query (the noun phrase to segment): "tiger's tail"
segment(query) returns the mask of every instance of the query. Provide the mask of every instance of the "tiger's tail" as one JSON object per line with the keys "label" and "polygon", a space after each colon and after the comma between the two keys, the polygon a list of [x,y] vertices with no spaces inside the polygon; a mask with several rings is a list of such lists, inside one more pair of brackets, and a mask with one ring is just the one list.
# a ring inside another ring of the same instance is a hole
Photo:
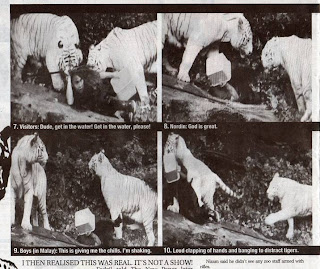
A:
{"label": "tiger's tail", "polygon": [[231,196],[236,198],[238,199],[240,199],[244,196],[242,195],[244,194],[238,195],[227,186],[217,174],[216,179],[216,180],[223,191],[224,191]]}

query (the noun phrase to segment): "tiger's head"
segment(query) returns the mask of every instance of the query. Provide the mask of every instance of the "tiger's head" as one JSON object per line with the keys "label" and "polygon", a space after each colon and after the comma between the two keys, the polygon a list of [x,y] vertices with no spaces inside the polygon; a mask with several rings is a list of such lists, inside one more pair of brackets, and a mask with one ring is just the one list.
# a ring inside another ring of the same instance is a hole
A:
{"label": "tiger's head", "polygon": [[276,173],[273,178],[269,185],[268,189],[267,190],[267,195],[268,199],[272,201],[277,197],[279,198],[280,194],[281,196],[282,183],[282,179],[283,178],[279,177],[279,173]]}
{"label": "tiger's head", "polygon": [[91,69],[100,73],[106,71],[108,67],[112,67],[108,49],[103,46],[102,42],[95,46],[93,45],[90,46],[89,51],[88,57],[87,64]]}
{"label": "tiger's head", "polygon": [[186,150],[188,150],[184,139],[179,135],[174,133],[170,133],[168,137],[165,146],[165,150],[164,148],[165,153],[170,153],[174,152],[177,158],[182,160],[186,152]]}
{"label": "tiger's head", "polygon": [[242,15],[239,15],[237,19],[238,23],[237,28],[236,30],[231,32],[230,41],[231,45],[235,48],[239,50],[240,52],[241,57],[243,58],[247,55],[251,55],[253,50],[252,38],[253,36],[249,21]]}
{"label": "tiger's head", "polygon": [[281,59],[280,55],[278,37],[274,37],[268,41],[264,47],[262,51],[261,58],[262,64],[265,69],[267,72],[275,68],[281,64]]}
{"label": "tiger's head", "polygon": [[90,172],[93,173],[94,173],[99,176],[100,176],[104,175],[105,171],[105,168],[107,168],[109,161],[107,157],[105,156],[105,152],[106,151],[102,150],[100,152],[92,156],[92,157],[88,164]]}
{"label": "tiger's head", "polygon": [[26,152],[27,155],[26,158],[30,163],[38,163],[42,165],[43,167],[47,162],[48,158],[48,154],[46,150],[46,148],[43,142],[40,138],[38,134],[39,133],[34,133],[34,135],[31,135],[29,140],[28,141]]}
{"label": "tiger's head", "polygon": [[53,86],[56,90],[60,90],[64,88],[64,84],[60,76],[59,71],[63,71],[65,75],[69,75],[69,71],[78,66],[81,62],[83,58],[82,52],[79,47],[79,36],[78,31],[73,21],[67,16],[62,16],[56,21],[56,25],[53,30],[53,33],[51,33],[52,38],[48,42],[48,46],[46,54],[46,64],[49,71],[51,75]]}

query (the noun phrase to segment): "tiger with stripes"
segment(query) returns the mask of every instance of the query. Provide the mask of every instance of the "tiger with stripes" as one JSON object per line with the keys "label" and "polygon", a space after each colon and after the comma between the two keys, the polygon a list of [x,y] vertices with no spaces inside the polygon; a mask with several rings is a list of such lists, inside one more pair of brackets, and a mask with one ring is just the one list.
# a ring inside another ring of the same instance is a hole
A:
{"label": "tiger with stripes", "polygon": [[143,223],[146,233],[148,241],[147,246],[154,246],[155,240],[153,229],[153,222],[157,212],[157,194],[142,180],[134,177],[121,174],[113,167],[104,153],[104,149],[102,151],[92,157],[88,165],[91,172],[95,173],[101,180],[101,190],[107,205],[110,211],[112,221],[114,222],[114,229],[117,240],[122,238],[122,229],[123,225],[122,221],[123,217],[122,216],[123,214],[140,223]]}
{"label": "tiger with stripes", "polygon": [[[22,217],[21,227],[26,230],[32,230],[32,226],[30,220],[33,200],[33,196],[37,197],[39,210],[43,218],[43,224],[44,228],[50,230],[46,205],[47,179],[44,167],[48,159],[48,155],[44,144],[37,133],[31,135],[27,135],[21,138],[12,152],[11,159],[12,157],[12,163],[10,171],[11,189],[11,224],[15,225],[15,208],[16,200],[23,198],[24,202],[23,219]],[[33,215],[33,225],[38,227],[38,215],[36,210]]]}
{"label": "tiger with stripes", "polygon": [[52,85],[55,90],[60,91],[64,89],[64,78],[66,77],[68,82],[66,94],[68,104],[72,105],[74,100],[70,81],[69,71],[80,64],[83,58],[81,50],[79,48],[79,37],[77,28],[72,20],[67,16],[59,16],[52,14],[42,13],[33,13],[29,14],[23,14],[16,18],[11,20],[11,70],[13,78],[21,81],[22,77],[22,71],[28,59],[34,62],[39,62],[37,68],[41,67],[43,61],[51,75]]}
{"label": "tiger with stripes", "polygon": [[[213,202],[213,198],[216,188],[219,187],[225,192],[231,196],[238,199],[242,198],[242,194],[241,197],[234,192],[221,180],[219,176],[212,171],[209,167],[200,160],[194,157],[190,150],[187,147],[184,139],[178,134],[170,133],[167,139],[165,146],[164,152],[167,153],[174,152],[178,163],[184,166],[187,171],[187,182],[190,183],[197,197],[198,201],[199,207],[206,206],[209,210],[209,215],[213,216],[218,221],[220,221],[220,217],[219,213],[215,210]],[[174,204],[168,209],[172,208],[174,210],[179,209],[178,199],[174,198]]]}
{"label": "tiger with stripes", "polygon": [[157,71],[156,65],[157,55],[157,21],[151,21],[131,29],[122,29],[118,27],[114,28],[107,36],[107,37],[96,46],[92,45],[89,50],[87,65],[91,67],[94,70],[99,72],[103,78],[107,77],[111,78],[117,76],[117,72],[106,72],[107,68],[111,68],[116,71],[120,71],[125,68],[128,69],[136,87],[142,106],[149,105],[149,99],[147,91],[147,87],[145,77],[145,72],[152,73],[156,73]]}
{"label": "tiger with stripes", "polygon": [[285,69],[289,76],[299,112],[304,114],[299,121],[304,122],[308,122],[312,121],[312,68],[311,70],[312,62],[312,38],[300,38],[294,35],[291,36],[283,37],[272,37],[265,45],[261,54],[261,60],[266,72],[275,69],[279,66],[281,66]]}
{"label": "tiger with stripes", "polygon": [[[197,56],[201,50],[211,45],[212,45],[207,57],[219,51],[219,42],[230,42],[233,47],[240,51],[241,57],[251,54],[253,49],[252,40],[252,31],[249,23],[242,13],[165,13],[163,21],[162,38],[162,43],[164,44],[166,40],[170,43],[180,48],[185,46],[185,49],[177,77],[178,79],[186,82],[190,82],[189,72]],[[170,66],[169,61],[165,58],[163,58],[164,64],[167,70],[173,74],[177,74],[177,70]]]}

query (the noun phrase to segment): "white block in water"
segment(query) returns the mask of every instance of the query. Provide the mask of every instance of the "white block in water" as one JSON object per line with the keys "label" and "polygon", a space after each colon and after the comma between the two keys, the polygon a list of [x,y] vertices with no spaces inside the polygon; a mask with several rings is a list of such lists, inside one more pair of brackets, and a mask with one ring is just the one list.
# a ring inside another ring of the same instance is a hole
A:
{"label": "white block in water", "polygon": [[75,224],[77,231],[79,235],[85,234],[91,232],[95,230],[95,215],[91,212],[89,208],[85,208],[87,209],[80,210],[75,213]]}
{"label": "white block in water", "polygon": [[223,85],[231,79],[231,62],[227,59],[223,53],[218,53],[220,54],[215,54],[207,58],[206,65],[206,73],[213,87],[214,86]]}
{"label": "white block in water", "polygon": [[132,96],[136,94],[136,89],[131,72],[127,69],[129,68],[124,68],[119,72],[119,76],[120,77],[112,78],[110,82],[119,100],[125,101],[129,100]]}

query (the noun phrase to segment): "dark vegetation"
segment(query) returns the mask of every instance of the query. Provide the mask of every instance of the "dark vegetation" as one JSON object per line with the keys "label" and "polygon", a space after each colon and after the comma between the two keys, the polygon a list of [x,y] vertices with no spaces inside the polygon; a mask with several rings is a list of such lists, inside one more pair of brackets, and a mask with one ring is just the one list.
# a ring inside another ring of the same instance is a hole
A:
{"label": "dark vegetation", "polygon": [[[311,159],[311,126],[302,127],[298,125],[286,123],[286,125],[276,124],[266,127],[259,124],[250,124],[250,128],[242,128],[237,124],[221,126],[217,131],[205,133],[189,132],[178,132],[186,140],[187,146],[195,157],[201,160],[227,184],[236,193],[243,193],[243,198],[238,200],[229,196],[220,189],[216,190],[214,197],[214,204],[221,217],[221,221],[231,222],[247,228],[251,228],[269,238],[277,240],[287,240],[285,236],[288,226],[286,221],[276,223],[274,227],[265,225],[264,220],[268,214],[280,211],[280,203],[268,201],[266,191],[276,171],[283,177],[287,177],[301,183],[311,185],[312,181]],[[295,218],[295,235],[292,243],[300,245],[311,245],[312,239],[311,217]],[[198,208],[196,198],[186,180],[178,189],[180,196],[180,211],[191,220],[195,215],[190,215],[189,207]],[[169,204],[170,189],[172,185],[164,182],[164,208]],[[204,221],[202,212],[197,209],[198,216],[194,222],[200,223]],[[168,134],[163,134],[164,142]],[[187,198],[185,192],[189,193]]]}
{"label": "dark vegetation", "polygon": [[[232,76],[230,83],[237,91],[240,96],[240,102],[254,104],[265,104],[273,111],[280,121],[299,121],[300,117],[298,113],[289,78],[282,67],[265,75],[261,61],[261,53],[264,46],[268,40],[275,36],[287,36],[296,35],[302,38],[311,38],[311,14],[307,13],[245,13],[244,15],[249,22],[253,33],[253,52],[251,56],[247,56],[242,60],[238,51],[232,48],[231,43],[221,43],[220,49],[232,63]],[[214,95],[219,96],[219,88],[210,87],[205,71],[206,53],[200,52],[194,63],[190,73],[191,80],[197,85]],[[164,50],[163,54],[168,56],[169,61],[173,67],[179,68],[184,50],[175,48],[167,43]],[[165,74],[165,67],[163,71]]]}
{"label": "dark vegetation", "polygon": [[[74,219],[75,212],[88,207],[96,215],[96,223],[101,219],[110,219],[108,208],[105,203],[101,190],[100,179],[89,172],[88,163],[93,155],[103,149],[110,162],[116,170],[123,174],[137,177],[143,180],[156,191],[157,185],[157,162],[156,135],[147,131],[141,132],[131,132],[117,131],[105,132],[73,131],[44,132],[39,132],[40,137],[46,146],[49,158],[45,168],[48,183],[47,196],[47,207],[50,225],[57,231],[64,232],[74,237],[76,237]],[[112,231],[112,225],[107,223],[102,227],[98,224],[96,228],[102,230],[102,234],[106,236],[107,230]],[[30,134],[30,132],[20,132],[14,135],[12,147],[14,148],[17,142],[23,135]],[[139,229],[140,236],[145,235],[143,228]],[[129,241],[134,242],[133,237]],[[111,226],[108,230],[106,225]],[[103,233],[103,227],[106,229]]]}

